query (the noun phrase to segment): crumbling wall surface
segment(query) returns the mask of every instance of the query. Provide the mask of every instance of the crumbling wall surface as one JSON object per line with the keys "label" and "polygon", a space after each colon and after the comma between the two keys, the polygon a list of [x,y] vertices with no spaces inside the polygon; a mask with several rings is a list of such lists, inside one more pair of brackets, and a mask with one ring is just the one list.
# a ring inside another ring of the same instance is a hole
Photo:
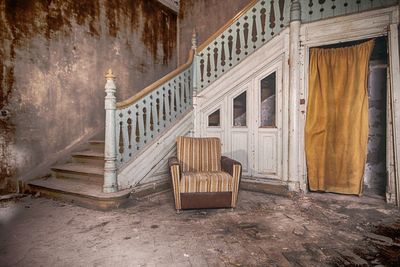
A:
{"label": "crumbling wall surface", "polygon": [[103,127],[104,122],[104,75],[107,69],[111,67],[117,77],[117,99],[122,100],[132,95],[176,68],[176,31],[177,15],[154,0],[92,0],[88,1],[72,0],[0,0],[0,188],[10,178],[33,178],[26,176],[39,165],[49,161],[77,140]]}
{"label": "crumbling wall surface", "polygon": [[196,28],[198,45],[207,40],[210,36],[223,26],[227,22],[243,9],[251,0],[231,0],[227,1],[215,0],[180,0],[179,21],[179,64],[182,64],[187,61],[187,57],[192,43],[190,42],[193,30]]}

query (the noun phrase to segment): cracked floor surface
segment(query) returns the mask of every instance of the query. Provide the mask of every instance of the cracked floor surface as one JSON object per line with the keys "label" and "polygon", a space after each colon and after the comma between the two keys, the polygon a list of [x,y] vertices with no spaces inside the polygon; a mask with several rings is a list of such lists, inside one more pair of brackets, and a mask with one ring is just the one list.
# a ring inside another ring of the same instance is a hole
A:
{"label": "cracked floor surface", "polygon": [[359,260],[360,266],[389,264],[378,257],[379,251],[370,249],[377,242],[385,243],[392,242],[390,246],[397,246],[395,235],[385,240],[368,236],[378,225],[399,223],[400,215],[398,209],[386,204],[381,200],[366,197],[362,198],[329,194],[309,194],[286,197],[241,190],[237,207],[233,212],[229,209],[189,210],[176,215],[173,205],[173,197],[171,191],[141,199],[131,199],[126,206],[117,210],[106,212],[92,210],[53,200],[29,196],[13,201],[0,202],[0,266],[214,266],[327,266],[353,264]]}

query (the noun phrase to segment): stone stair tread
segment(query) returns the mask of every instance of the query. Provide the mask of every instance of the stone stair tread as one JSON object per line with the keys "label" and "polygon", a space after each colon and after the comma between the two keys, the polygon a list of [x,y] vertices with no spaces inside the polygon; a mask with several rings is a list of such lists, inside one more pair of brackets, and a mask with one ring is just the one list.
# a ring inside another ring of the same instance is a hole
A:
{"label": "stone stair tread", "polygon": [[104,158],[104,153],[97,151],[89,150],[84,151],[76,152],[72,153],[72,156],[76,156],[89,157],[97,157]]}
{"label": "stone stair tread", "polygon": [[89,183],[77,180],[61,179],[50,177],[51,178],[46,178],[29,181],[29,185],[35,187],[39,187],[68,194],[86,196],[90,198],[108,199],[115,198],[123,197],[131,193],[129,189],[120,191],[113,193],[102,193],[102,186],[100,185]]}
{"label": "stone stair tread", "polygon": [[89,174],[101,175],[101,177],[104,173],[104,169],[100,166],[91,165],[79,163],[66,163],[66,164],[55,166],[51,168],[54,171],[58,171],[71,172]]}

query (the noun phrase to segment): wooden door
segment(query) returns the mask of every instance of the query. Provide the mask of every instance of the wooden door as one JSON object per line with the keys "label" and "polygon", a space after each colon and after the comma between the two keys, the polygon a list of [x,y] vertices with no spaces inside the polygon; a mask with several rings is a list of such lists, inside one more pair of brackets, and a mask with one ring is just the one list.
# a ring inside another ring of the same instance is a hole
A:
{"label": "wooden door", "polygon": [[220,137],[222,144],[222,153],[242,163],[244,176],[253,177],[260,179],[281,179],[282,167],[281,157],[282,152],[282,65],[280,62],[251,77],[247,82],[230,90],[223,98],[215,99],[202,113],[202,135],[210,137]]}
{"label": "wooden door", "polygon": [[254,166],[252,176],[262,178],[277,179],[281,179],[282,131],[282,74],[280,64],[267,70],[253,79],[253,108],[252,115],[253,119],[254,145]]}

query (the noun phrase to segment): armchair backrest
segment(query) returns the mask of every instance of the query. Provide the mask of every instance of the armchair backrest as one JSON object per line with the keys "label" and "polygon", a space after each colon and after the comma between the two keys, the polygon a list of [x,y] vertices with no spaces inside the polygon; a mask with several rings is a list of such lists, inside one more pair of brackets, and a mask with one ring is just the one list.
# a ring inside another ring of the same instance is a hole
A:
{"label": "armchair backrest", "polygon": [[182,172],[200,172],[221,171],[221,143],[219,138],[201,138],[185,137],[181,136],[177,138],[177,155],[179,162],[182,167]]}

